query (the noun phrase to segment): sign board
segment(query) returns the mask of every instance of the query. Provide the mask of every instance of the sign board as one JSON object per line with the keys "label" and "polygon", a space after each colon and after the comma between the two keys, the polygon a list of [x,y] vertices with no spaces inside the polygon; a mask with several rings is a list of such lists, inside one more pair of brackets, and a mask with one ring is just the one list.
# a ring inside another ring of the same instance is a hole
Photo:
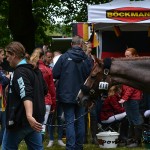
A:
{"label": "sign board", "polygon": [[[112,2],[96,5],[89,5],[88,8],[88,22],[94,24],[94,27],[97,32],[100,43],[99,47],[97,49],[100,58],[109,57],[117,57],[124,56],[124,50],[128,47],[132,47],[136,48],[140,55],[150,55],[149,48],[150,50],[150,37],[149,39],[150,33],[150,0],[135,1],[125,0],[113,0]],[[122,34],[122,36],[118,38],[115,34],[114,30],[114,26],[118,26]]]}
{"label": "sign board", "polygon": [[95,23],[150,23],[150,0],[137,1],[123,0],[115,0],[111,2],[103,4],[95,5],[89,5],[88,8],[88,22]]}

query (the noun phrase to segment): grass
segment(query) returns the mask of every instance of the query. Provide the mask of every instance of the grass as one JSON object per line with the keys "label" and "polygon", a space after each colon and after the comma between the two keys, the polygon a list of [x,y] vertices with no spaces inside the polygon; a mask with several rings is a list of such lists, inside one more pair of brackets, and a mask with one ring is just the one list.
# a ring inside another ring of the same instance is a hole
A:
{"label": "grass", "polygon": [[[65,150],[65,148],[57,145],[57,143],[54,143],[53,147],[49,148],[46,147],[48,143],[48,140],[44,142],[44,150],[59,150],[57,149],[61,150]],[[100,146],[89,144],[85,144],[84,146],[84,150],[109,150],[107,149],[103,149],[98,147]],[[20,145],[19,150],[27,150],[26,146],[24,142],[23,141]],[[116,148],[116,150],[130,150],[128,148],[124,147],[120,148]],[[145,148],[143,147],[139,148],[132,148],[132,150],[142,150]]]}
{"label": "grass", "polygon": [[[44,147],[44,150],[65,150],[65,147],[62,147],[57,144],[57,137],[56,132],[55,130],[54,140],[55,138],[54,145],[52,147],[48,148],[47,147],[49,140],[48,134],[45,135],[45,138],[43,143]],[[90,134],[88,131],[88,143],[90,144],[84,144],[84,150],[114,150],[111,148],[107,149],[109,148],[106,148],[104,149],[99,147],[98,145],[91,144],[90,141]],[[150,148],[148,149],[145,148],[143,143],[143,146],[140,148],[131,148],[133,149],[129,148],[131,149],[124,147],[119,147],[115,148],[115,150],[150,150]],[[27,150],[27,147],[24,141],[23,140],[19,146],[19,150]]]}
{"label": "grass", "polygon": [[[43,146],[44,144],[44,150],[59,150],[57,149],[61,150],[65,150],[65,148],[58,145],[56,141],[55,141],[53,146],[50,148],[48,148],[46,147],[49,141],[47,137],[44,141]],[[109,150],[105,148],[105,149],[100,148],[98,145],[89,144],[85,144],[84,146],[84,150]],[[27,150],[27,149],[26,145],[24,141],[22,141],[19,147],[19,150]],[[129,148],[123,147],[119,148],[121,147],[117,147],[116,150],[129,150]],[[144,148],[145,150],[144,145],[140,148],[132,148],[132,150],[144,150]]]}

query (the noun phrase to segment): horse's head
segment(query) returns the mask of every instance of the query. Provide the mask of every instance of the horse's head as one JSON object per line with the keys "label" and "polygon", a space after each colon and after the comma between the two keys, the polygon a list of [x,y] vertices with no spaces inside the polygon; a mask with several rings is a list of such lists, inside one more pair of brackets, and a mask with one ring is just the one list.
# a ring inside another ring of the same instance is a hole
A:
{"label": "horse's head", "polygon": [[98,96],[104,91],[108,90],[108,84],[109,86],[108,82],[110,82],[110,77],[108,76],[109,70],[104,68],[104,64],[102,60],[97,60],[97,61],[94,66],[89,76],[85,82],[83,86],[81,86],[81,88],[77,96],[77,100],[78,104],[82,106],[86,106],[90,103],[97,99]]}

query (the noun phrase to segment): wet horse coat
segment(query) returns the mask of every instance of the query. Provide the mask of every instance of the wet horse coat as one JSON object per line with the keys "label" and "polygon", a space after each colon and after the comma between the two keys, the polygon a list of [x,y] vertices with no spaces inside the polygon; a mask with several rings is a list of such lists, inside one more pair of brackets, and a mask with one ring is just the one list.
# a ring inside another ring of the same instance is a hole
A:
{"label": "wet horse coat", "polygon": [[111,64],[109,75],[110,75],[113,84],[113,82],[114,82],[128,85],[133,87],[150,93],[150,57],[137,57],[133,58],[119,58],[117,59],[113,58]]}
{"label": "wet horse coat", "polygon": [[[108,83],[109,81],[109,85],[118,84],[125,84],[144,91],[150,93],[150,57],[136,57],[132,58],[112,58],[111,61],[108,71],[109,71],[108,75],[109,76],[105,75],[105,81],[106,79]],[[94,67],[90,75],[87,79],[85,83],[85,85],[87,88],[95,90],[95,92],[97,91],[99,84],[100,81],[104,80],[104,72],[106,64],[104,62],[106,61],[99,60],[99,61]],[[82,100],[85,96],[84,92],[81,89],[78,95],[78,101],[82,101]],[[86,93],[86,98],[89,94],[90,96],[90,93]]]}

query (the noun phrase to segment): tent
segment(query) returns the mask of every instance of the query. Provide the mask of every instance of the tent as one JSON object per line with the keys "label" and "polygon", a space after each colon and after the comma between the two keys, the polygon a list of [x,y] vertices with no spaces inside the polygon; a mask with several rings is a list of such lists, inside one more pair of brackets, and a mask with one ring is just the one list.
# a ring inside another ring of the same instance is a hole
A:
{"label": "tent", "polygon": [[[112,56],[114,57],[123,56],[124,52],[124,50],[128,47],[133,47],[137,49],[141,56],[142,55],[150,55],[150,0],[135,1],[125,0],[113,0],[112,2],[103,4],[95,5],[89,5],[88,8],[88,23],[93,23],[99,39],[100,43],[99,47],[97,48],[98,56],[103,58],[105,57]],[[121,31],[118,31],[121,36],[117,37],[114,31],[119,29]],[[118,27],[120,28],[115,28]]]}

